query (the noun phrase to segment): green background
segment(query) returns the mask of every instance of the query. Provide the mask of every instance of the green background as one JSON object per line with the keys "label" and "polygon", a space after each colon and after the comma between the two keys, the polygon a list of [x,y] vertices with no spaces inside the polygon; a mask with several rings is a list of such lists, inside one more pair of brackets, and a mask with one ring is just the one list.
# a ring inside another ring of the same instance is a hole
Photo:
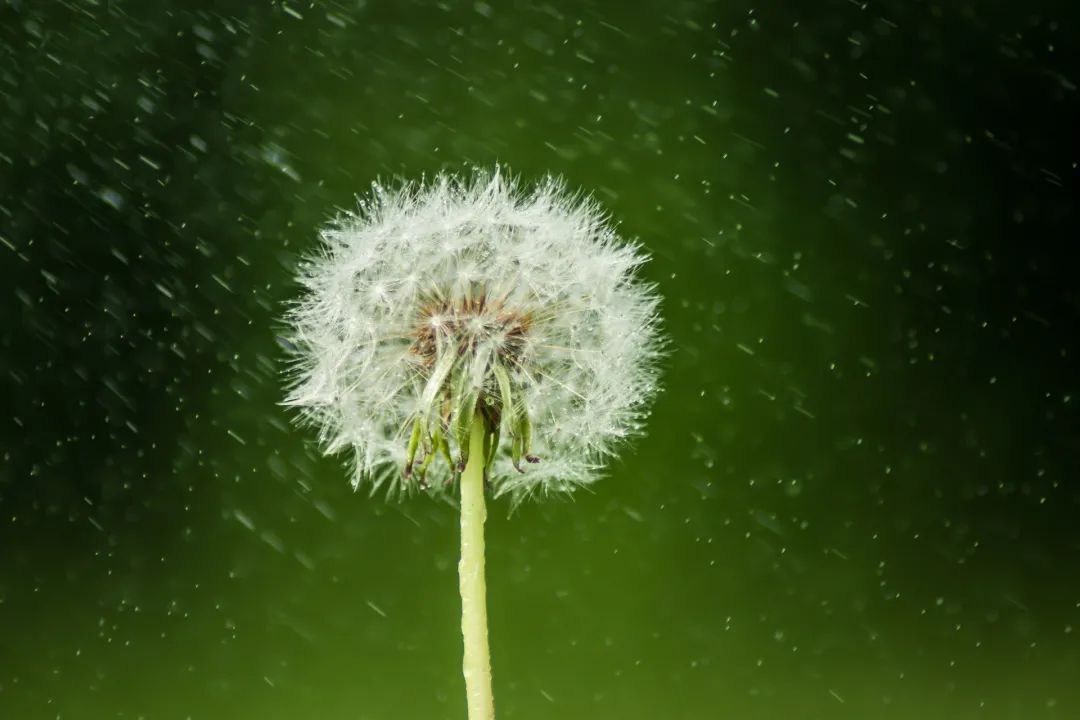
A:
{"label": "green background", "polygon": [[1080,715],[1080,436],[1077,353],[1077,18],[1069,3],[1045,2],[475,2],[1,2],[0,10],[0,718],[463,718],[454,507],[423,498],[395,504],[350,491],[342,459],[320,457],[309,433],[292,428],[282,400],[280,326],[298,257],[313,246],[316,228],[375,180],[502,163],[527,180],[553,172],[594,195],[655,256],[643,274],[660,285],[671,352],[649,430],[592,491],[560,503],[489,506],[489,597],[496,700],[500,718],[1066,718]]}

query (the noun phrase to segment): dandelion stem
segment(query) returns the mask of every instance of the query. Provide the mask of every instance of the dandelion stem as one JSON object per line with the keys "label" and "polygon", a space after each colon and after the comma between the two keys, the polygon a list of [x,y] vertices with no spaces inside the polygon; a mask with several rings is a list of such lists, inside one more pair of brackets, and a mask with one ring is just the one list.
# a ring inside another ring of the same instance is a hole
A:
{"label": "dandelion stem", "polygon": [[486,596],[484,527],[486,516],[484,492],[484,475],[485,459],[484,446],[485,424],[481,413],[475,413],[471,424],[469,458],[460,480],[461,494],[461,556],[459,564],[460,592],[462,600],[462,630],[464,642],[463,674],[465,679],[469,720],[493,720],[494,715],[487,619]]}

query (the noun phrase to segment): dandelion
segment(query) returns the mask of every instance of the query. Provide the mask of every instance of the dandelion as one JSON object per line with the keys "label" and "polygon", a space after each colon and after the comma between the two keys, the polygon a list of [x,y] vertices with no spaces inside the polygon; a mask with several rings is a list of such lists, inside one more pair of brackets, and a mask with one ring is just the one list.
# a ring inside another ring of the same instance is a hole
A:
{"label": "dandelion", "polygon": [[316,428],[326,453],[352,452],[355,484],[395,493],[443,493],[460,487],[462,539],[461,581],[466,680],[470,719],[492,718],[484,581],[483,532],[486,490],[513,501],[566,493],[595,481],[622,441],[641,431],[655,384],[661,342],[657,324],[657,294],[635,274],[647,257],[638,245],[622,241],[594,201],[567,193],[561,181],[549,178],[528,191],[497,170],[465,180],[442,174],[426,184],[375,185],[356,213],[345,213],[322,231],[320,252],[303,263],[299,277],[305,292],[288,314],[295,351],[287,403],[300,409],[300,419]]}

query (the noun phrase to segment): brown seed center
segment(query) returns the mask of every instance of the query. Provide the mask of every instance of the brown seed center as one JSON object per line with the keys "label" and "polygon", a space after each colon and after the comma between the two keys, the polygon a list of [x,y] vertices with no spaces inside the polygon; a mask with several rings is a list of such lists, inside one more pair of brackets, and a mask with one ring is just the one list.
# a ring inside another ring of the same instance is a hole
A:
{"label": "brown seed center", "polygon": [[490,301],[484,294],[470,299],[450,300],[440,299],[423,304],[419,310],[417,322],[411,335],[413,340],[410,350],[425,367],[433,367],[441,349],[453,347],[459,355],[475,352],[482,343],[490,343],[499,359],[511,367],[518,363],[524,350],[531,319],[530,313],[523,313],[507,308],[499,301]]}

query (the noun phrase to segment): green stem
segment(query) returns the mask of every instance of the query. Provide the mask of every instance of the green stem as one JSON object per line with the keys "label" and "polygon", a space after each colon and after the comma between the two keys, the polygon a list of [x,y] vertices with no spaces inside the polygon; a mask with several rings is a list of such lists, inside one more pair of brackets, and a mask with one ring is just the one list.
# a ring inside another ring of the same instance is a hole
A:
{"label": "green stem", "polygon": [[469,458],[460,480],[461,492],[461,556],[459,564],[460,592],[462,600],[462,630],[464,642],[463,674],[465,679],[469,720],[493,720],[494,714],[488,634],[486,600],[484,527],[486,517],[484,490],[484,470],[485,464],[484,441],[485,426],[481,413],[476,413],[471,424]]}

